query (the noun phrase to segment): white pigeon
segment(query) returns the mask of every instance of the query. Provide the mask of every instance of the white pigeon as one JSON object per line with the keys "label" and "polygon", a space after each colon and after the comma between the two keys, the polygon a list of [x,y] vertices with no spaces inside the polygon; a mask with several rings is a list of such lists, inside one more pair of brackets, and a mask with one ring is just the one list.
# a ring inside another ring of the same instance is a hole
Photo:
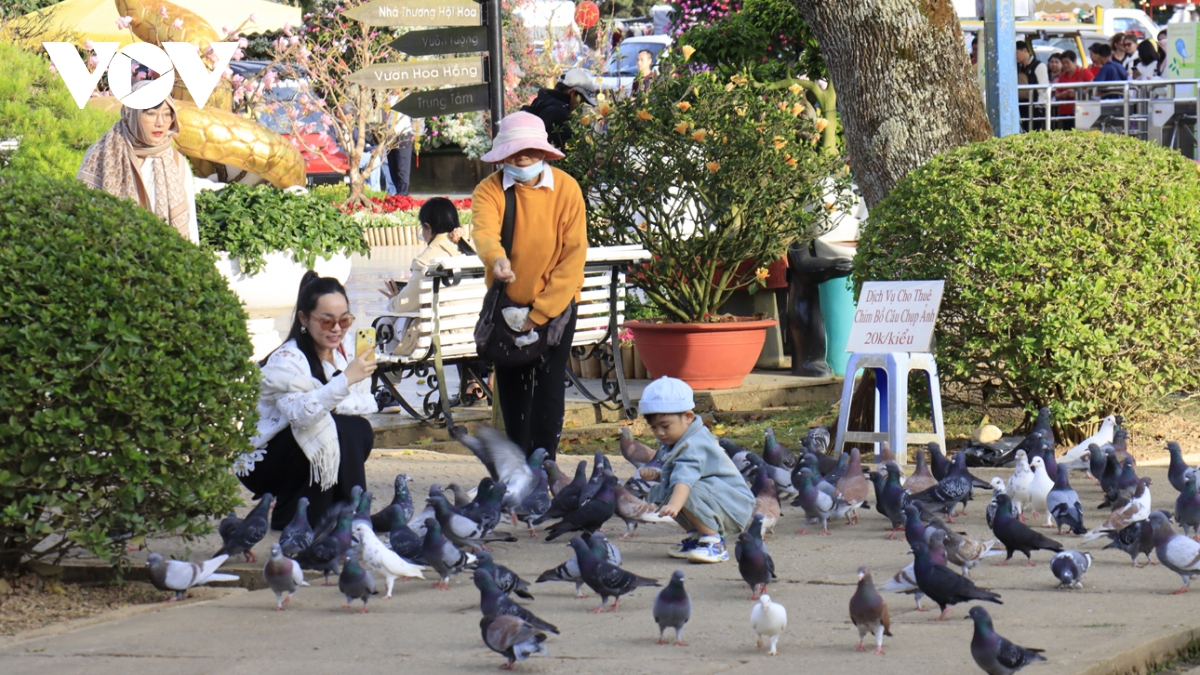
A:
{"label": "white pigeon", "polygon": [[1098,446],[1113,442],[1116,423],[1116,417],[1110,414],[1102,422],[1097,432],[1074,447],[1058,460],[1058,464],[1066,464],[1072,470],[1088,470],[1090,466],[1090,460],[1089,445],[1094,443]]}
{"label": "white pigeon", "polygon": [[1151,513],[1151,494],[1146,477],[1138,480],[1134,494],[1126,505],[1111,512],[1109,518],[1101,525],[1089,531],[1082,540],[1082,544],[1094,540],[1111,532],[1119,532],[1132,523],[1148,519]]}
{"label": "white pigeon", "polygon": [[355,538],[362,542],[362,561],[368,569],[380,572],[384,575],[386,582],[386,594],[383,599],[391,599],[394,583],[397,578],[425,578],[423,574],[424,567],[416,565],[406,560],[385,546],[372,530],[369,523],[361,521],[355,524],[353,529]]}
{"label": "white pigeon", "polygon": [[153,585],[159,590],[176,592],[175,596],[165,602],[170,602],[182,599],[189,588],[212,581],[238,581],[238,575],[216,573],[216,569],[230,556],[223,554],[198,564],[190,562],[173,560],[164,560],[161,554],[152,553],[147,556],[147,565]]}
{"label": "white pigeon", "polygon": [[1027,453],[1023,450],[1017,450],[1015,467],[1007,485],[1007,493],[1011,498],[1017,514],[1020,520],[1024,521],[1023,510],[1032,501],[1030,496],[1029,487],[1035,477],[1029,465]]}
{"label": "white pigeon", "polygon": [[1046,471],[1044,462],[1041,457],[1035,457],[1030,465],[1034,477],[1029,487],[1030,499],[1030,504],[1035,516],[1045,512],[1047,521],[1045,527],[1053,527],[1054,523],[1047,504],[1047,498],[1054,485],[1054,481]]}
{"label": "white pigeon", "polygon": [[990,481],[993,493],[992,498],[987,507],[985,512],[987,525],[991,529],[995,515],[998,508],[997,499],[1000,494],[1007,494],[1007,489],[1005,483],[1001,478],[994,476]]}
{"label": "white pigeon", "polygon": [[757,647],[761,650],[765,638],[769,644],[769,655],[777,655],[777,642],[780,635],[787,625],[787,615],[786,610],[782,605],[772,602],[769,595],[763,594],[751,610],[750,623],[757,636]]}

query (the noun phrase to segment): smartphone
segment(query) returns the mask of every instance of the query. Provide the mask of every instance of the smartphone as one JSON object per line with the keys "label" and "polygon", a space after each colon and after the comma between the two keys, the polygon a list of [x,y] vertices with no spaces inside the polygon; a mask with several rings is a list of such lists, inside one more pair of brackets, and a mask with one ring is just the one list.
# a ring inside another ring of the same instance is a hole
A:
{"label": "smartphone", "polygon": [[356,333],[356,356],[362,356],[364,353],[373,352],[376,344],[376,330],[372,327],[358,329]]}

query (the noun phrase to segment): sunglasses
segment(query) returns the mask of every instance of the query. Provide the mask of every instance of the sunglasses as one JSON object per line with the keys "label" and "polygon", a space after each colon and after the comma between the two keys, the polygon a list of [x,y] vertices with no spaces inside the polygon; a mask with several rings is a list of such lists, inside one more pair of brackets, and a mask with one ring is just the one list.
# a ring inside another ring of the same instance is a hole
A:
{"label": "sunglasses", "polygon": [[328,316],[315,316],[313,317],[318,323],[321,329],[327,331],[332,330],[334,325],[338,325],[344,330],[348,330],[353,324],[355,319],[354,315],[347,315],[340,318],[335,318]]}

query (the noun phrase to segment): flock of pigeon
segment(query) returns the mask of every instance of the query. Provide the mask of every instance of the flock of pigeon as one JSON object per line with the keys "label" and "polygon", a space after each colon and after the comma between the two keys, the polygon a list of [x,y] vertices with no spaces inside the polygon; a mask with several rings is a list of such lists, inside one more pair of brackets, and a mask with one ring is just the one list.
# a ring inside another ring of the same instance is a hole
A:
{"label": "flock of pigeon", "polygon": [[[857,523],[874,486],[874,509],[890,523],[889,540],[901,530],[913,554],[913,562],[877,586],[868,568],[862,566],[848,612],[859,633],[858,651],[872,635],[876,654],[883,654],[883,638],[892,634],[885,593],[911,593],[920,612],[924,597],[939,605],[942,621],[954,605],[975,601],[1001,603],[1000,595],[976,586],[969,573],[986,556],[1024,554],[1030,566],[1034,550],[1055,552],[1050,567],[1061,588],[1080,588],[1093,555],[1071,549],[1025,524],[1045,517],[1045,526],[1081,535],[1081,543],[1104,537],[1134,560],[1154,552],[1163,566],[1181,575],[1184,593],[1193,574],[1200,573],[1200,543],[1186,536],[1189,530],[1200,538],[1200,473],[1185,465],[1178,444],[1169,442],[1169,483],[1180,492],[1173,513],[1151,510],[1150,479],[1136,475],[1136,462],[1126,447],[1128,436],[1115,417],[1106,418],[1097,434],[1057,458],[1048,410],[1043,408],[1033,430],[1000,461],[1016,461],[1012,477],[984,482],[969,472],[964,451],[947,458],[935,443],[917,451],[916,470],[908,476],[884,449],[876,470],[864,469],[858,449],[832,457],[826,454],[829,430],[815,427],[802,439],[800,455],[785,448],[768,428],[761,455],[722,438],[720,442],[757,497],[753,520],[737,538],[735,556],[740,575],[752,592],[751,628],[771,656],[787,623],[786,609],[765,594],[776,573],[764,536],[773,533],[786,498],[804,511],[802,534],[815,522],[827,536],[831,519]],[[313,528],[303,498],[295,517],[273,545],[262,572],[282,611],[304,582],[303,569],[336,576],[347,607],[378,594],[375,572],[383,576],[389,599],[396,579],[423,578],[429,569],[436,575],[435,588],[446,590],[453,575],[469,570],[480,594],[481,634],[486,646],[507,658],[506,669],[534,654],[546,654],[546,634],[560,631],[510,596],[533,600],[529,583],[493,559],[486,544],[517,539],[496,529],[502,522],[523,523],[536,538],[536,526],[554,520],[545,530],[547,542],[569,534],[573,557],[540,575],[535,582],[571,582],[580,598],[585,584],[601,598],[592,612],[617,611],[622,595],[660,582],[621,569],[621,553],[599,528],[615,515],[627,525],[622,539],[634,535],[640,522],[670,522],[642,499],[661,477],[662,455],[634,440],[627,428],[622,430],[621,452],[634,466],[633,476],[621,484],[603,454],[596,453],[590,478],[582,460],[571,479],[540,450],[528,458],[500,432],[483,426],[477,436],[457,435],[489,471],[472,495],[451,483],[449,496],[434,483],[422,511],[415,510],[406,473],[396,476],[393,502],[372,515],[372,494],[355,487],[352,500],[335,506]],[[182,599],[188,588],[211,581],[237,579],[217,571],[228,556],[242,554],[253,563],[252,548],[266,536],[272,496],[268,493],[243,520],[231,514],[217,528],[225,544],[214,558],[200,564],[166,559],[152,553],[147,560],[153,585]],[[1044,658],[1038,650],[1017,646],[996,633],[987,610],[977,604],[967,613],[975,628],[970,650],[980,668],[991,675],[1009,674]],[[681,571],[675,571],[652,605],[661,645],[670,628],[678,646],[693,608]],[[985,514],[995,538],[980,542],[952,529],[954,515],[964,514],[976,488],[994,492]],[[1067,476],[1073,470],[1085,471],[1103,487],[1106,520],[1089,531],[1084,524],[1084,509]],[[1172,531],[1172,518],[1184,528],[1184,536]]]}

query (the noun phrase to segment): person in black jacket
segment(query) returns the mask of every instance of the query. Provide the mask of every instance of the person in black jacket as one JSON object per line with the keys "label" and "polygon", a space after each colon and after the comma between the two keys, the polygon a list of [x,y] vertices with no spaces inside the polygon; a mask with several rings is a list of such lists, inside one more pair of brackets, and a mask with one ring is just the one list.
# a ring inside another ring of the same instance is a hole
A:
{"label": "person in black jacket", "polygon": [[581,68],[573,68],[565,71],[560,75],[554,89],[541,88],[532,102],[520,110],[536,115],[542,120],[547,130],[549,143],[561,151],[565,151],[565,146],[572,136],[568,122],[571,114],[576,108],[581,100],[591,106],[596,106],[596,80],[591,74]]}

